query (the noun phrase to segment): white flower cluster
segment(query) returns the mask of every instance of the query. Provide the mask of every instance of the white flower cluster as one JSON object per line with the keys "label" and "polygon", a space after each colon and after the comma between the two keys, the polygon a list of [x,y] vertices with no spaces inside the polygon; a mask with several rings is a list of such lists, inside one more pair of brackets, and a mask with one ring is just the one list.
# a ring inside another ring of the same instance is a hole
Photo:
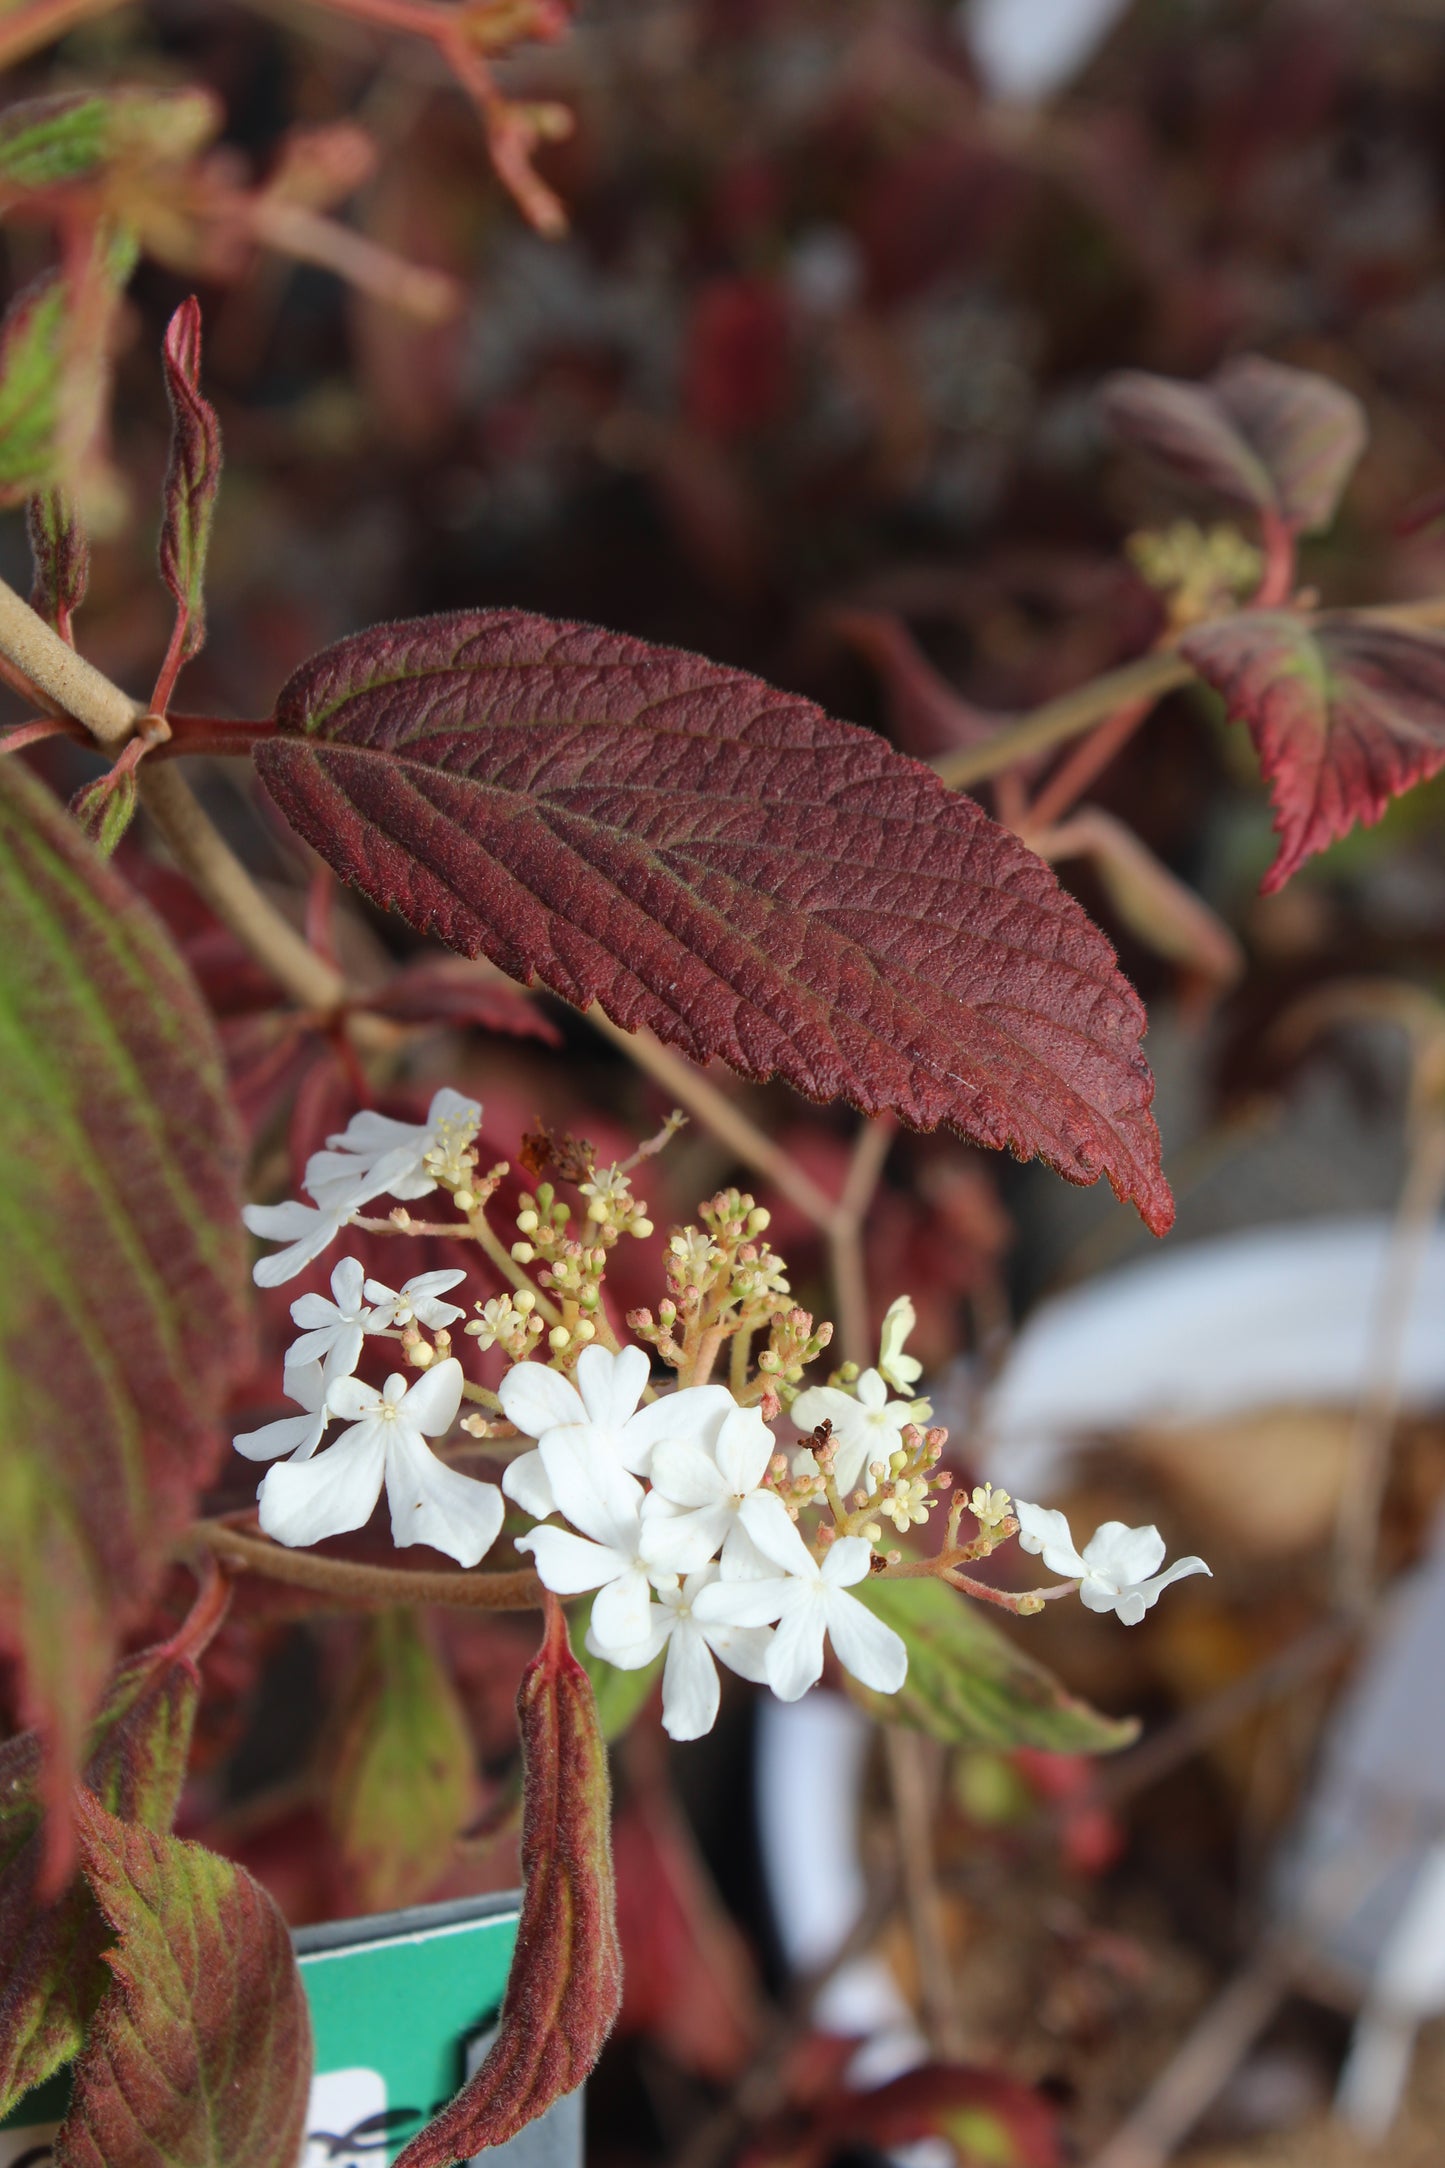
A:
{"label": "white flower cluster", "polygon": [[302,1185],[314,1203],[292,1200],[276,1205],[247,1205],[243,1210],[244,1225],[255,1235],[287,1246],[256,1263],[253,1276],[258,1285],[273,1288],[295,1277],[327,1248],[366,1203],[382,1195],[409,1202],[434,1192],[440,1179],[460,1168],[482,1118],[479,1104],[446,1087],[434,1094],[425,1125],[408,1124],[367,1110],[355,1114],[344,1131],[328,1138],[326,1148],[308,1158]]}
{"label": "white flower cluster", "polygon": [[[870,1572],[872,1547],[859,1537],[838,1537],[818,1562],[778,1496],[763,1485],[776,1449],[772,1434],[756,1409],[739,1407],[723,1386],[690,1386],[640,1406],[649,1378],[649,1360],[637,1347],[613,1353],[593,1345],[578,1357],[575,1385],[546,1365],[519,1362],[502,1381],[499,1397],[508,1420],[538,1443],[505,1471],[502,1489],[543,1523],[517,1543],[532,1553],[543,1584],[562,1596],[595,1591],[587,1643],[593,1653],[624,1669],[641,1668],[666,1649],[662,1721],[673,1738],[694,1739],[710,1729],[720,1704],[717,1660],[789,1701],[803,1695],[822,1673],[825,1638],[844,1667],[864,1684],[886,1694],[899,1690],[908,1659],[901,1639],[848,1590]],[[549,1525],[559,1513],[571,1528]]]}

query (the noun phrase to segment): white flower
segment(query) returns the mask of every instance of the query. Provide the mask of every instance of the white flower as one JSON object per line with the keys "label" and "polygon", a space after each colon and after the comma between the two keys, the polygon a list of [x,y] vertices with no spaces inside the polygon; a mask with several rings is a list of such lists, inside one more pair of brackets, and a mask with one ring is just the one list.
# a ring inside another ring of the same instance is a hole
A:
{"label": "white flower", "polygon": [[1202,1559],[1192,1555],[1180,1559],[1160,1574],[1166,1545],[1154,1525],[1132,1528],[1118,1520],[1102,1523],[1081,1553],[1075,1547],[1065,1514],[1017,1500],[1012,1508],[1020,1524],[1019,1543],[1026,1552],[1042,1555],[1046,1568],[1066,1579],[1078,1579],[1082,1603],[1093,1612],[1114,1611],[1124,1624],[1136,1625],[1156,1602],[1163,1588],[1184,1577],[1212,1571]]}
{"label": "white flower", "polygon": [[767,1652],[773,1637],[767,1628],[738,1627],[699,1620],[693,1608],[698,1592],[716,1580],[718,1569],[711,1564],[689,1575],[679,1588],[661,1590],[658,1603],[652,1607],[646,1640],[620,1651],[599,1643],[589,1626],[588,1648],[624,1669],[640,1669],[667,1647],[667,1659],[663,1676],[663,1725],[673,1739],[690,1741],[711,1730],[719,1708],[720,1690],[714,1657],[753,1683],[766,1683]]}
{"label": "white flower", "polygon": [[435,1191],[438,1171],[461,1177],[460,1154],[476,1134],[482,1111],[479,1104],[446,1087],[434,1094],[425,1124],[408,1124],[366,1109],[352,1117],[344,1131],[327,1138],[328,1149],[312,1155],[307,1164],[303,1186],[323,1207],[344,1201],[352,1208],[384,1193],[408,1202]]}
{"label": "white flower", "polygon": [[835,1447],[834,1474],[839,1491],[846,1496],[862,1483],[871,1496],[877,1485],[871,1471],[875,1462],[886,1462],[900,1447],[902,1431],[907,1424],[926,1421],[931,1411],[927,1402],[889,1400],[885,1380],[878,1370],[869,1368],[857,1379],[856,1395],[834,1387],[811,1387],[798,1396],[789,1412],[804,1433],[825,1419],[831,1421]]}
{"label": "white flower", "polygon": [[585,1424],[571,1424],[547,1430],[538,1449],[554,1504],[582,1534],[544,1525],[517,1539],[516,1549],[531,1552],[544,1585],[558,1595],[572,1595],[596,1589],[591,1626],[599,1649],[615,1663],[618,1651],[633,1648],[648,1636],[652,1575],[665,1579],[641,1555],[642,1486],[610,1451],[593,1447]]}
{"label": "white flower", "polygon": [[398,1291],[377,1280],[369,1278],[365,1283],[365,1296],[375,1306],[367,1319],[367,1329],[373,1332],[405,1325],[414,1321],[434,1331],[447,1327],[465,1315],[463,1309],[436,1299],[443,1293],[461,1283],[466,1277],[464,1270],[452,1269],[424,1273],[408,1279]]}
{"label": "white flower", "polygon": [[288,1366],[323,1361],[327,1386],[338,1378],[353,1373],[361,1353],[368,1320],[363,1304],[363,1267],[355,1258],[345,1258],[338,1263],[331,1277],[332,1301],[316,1293],[305,1293],[290,1306],[293,1322],[307,1328],[292,1346],[286,1358]]}
{"label": "white flower", "polygon": [[[651,1371],[645,1351],[631,1346],[616,1353],[592,1344],[577,1358],[575,1385],[549,1366],[534,1362],[516,1363],[502,1380],[498,1393],[505,1416],[520,1431],[541,1441],[562,1430],[575,1435],[581,1450],[607,1457],[635,1475],[649,1474],[654,1446],[664,1437],[693,1437],[709,1420],[735,1405],[723,1386],[687,1387],[639,1408]],[[546,1519],[557,1507],[541,1451],[527,1453],[510,1463],[503,1478],[503,1491],[537,1519]]]}
{"label": "white flower", "polygon": [[916,1315],[911,1297],[905,1295],[896,1299],[885,1314],[881,1331],[878,1369],[885,1381],[903,1393],[915,1386],[922,1371],[922,1361],[901,1352],[916,1325]]}
{"label": "white flower", "polygon": [[273,1459],[286,1454],[298,1461],[308,1460],[316,1450],[331,1417],[325,1399],[329,1383],[318,1360],[298,1365],[288,1362],[283,1373],[284,1396],[306,1411],[302,1416],[279,1419],[253,1432],[233,1436],[233,1448],[250,1459]]}
{"label": "white flower", "polygon": [[385,1483],[390,1508],[393,1540],[401,1548],[421,1541],[454,1557],[463,1567],[473,1567],[493,1544],[505,1512],[499,1491],[448,1467],[430,1451],[425,1438],[445,1435],[457,1417],[464,1378],[459,1362],[450,1357],[422,1373],[411,1385],[401,1373],[391,1375],[380,1392],[352,1377],[339,1380],[328,1389],[330,1411],[351,1425],[326,1451],[300,1465],[289,1463],[271,1469],[260,1487],[260,1523],[266,1534],[294,1548],[361,1527],[369,1518]]}
{"label": "white flower", "polygon": [[242,1219],[248,1230],[262,1239],[285,1243],[288,1247],[256,1261],[252,1271],[256,1284],[269,1288],[294,1278],[335,1240],[343,1227],[356,1217],[356,1207],[345,1200],[315,1208],[296,1199],[273,1205],[244,1205]]}
{"label": "white flower", "polygon": [[772,1568],[749,1537],[751,1524],[781,1502],[759,1490],[776,1447],[773,1436],[757,1410],[738,1407],[729,1400],[720,1421],[709,1425],[710,1435],[667,1436],[652,1450],[651,1490],[643,1508],[643,1552],[679,1573],[694,1573],[721,1552],[722,1571],[729,1579],[769,1574]]}
{"label": "white flower", "polygon": [[846,1590],[868,1576],[872,1554],[869,1544],[860,1537],[839,1537],[828,1547],[820,1567],[783,1508],[781,1522],[772,1521],[754,1539],[782,1570],[782,1577],[769,1580],[718,1581],[699,1591],[693,1606],[694,1617],[703,1625],[727,1624],[745,1628],[779,1622],[767,1656],[767,1680],[777,1697],[786,1701],[798,1700],[822,1675],[825,1635],[842,1665],[864,1685],[884,1694],[899,1691],[907,1672],[907,1650],[900,1636]]}

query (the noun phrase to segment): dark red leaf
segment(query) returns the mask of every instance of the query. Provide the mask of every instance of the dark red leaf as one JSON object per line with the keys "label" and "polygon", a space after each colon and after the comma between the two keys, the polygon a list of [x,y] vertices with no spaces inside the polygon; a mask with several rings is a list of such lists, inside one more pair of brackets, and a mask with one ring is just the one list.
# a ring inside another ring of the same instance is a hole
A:
{"label": "dark red leaf", "polygon": [[376,992],[367,994],[357,1005],[369,1012],[400,1022],[447,1025],[473,1025],[502,1035],[535,1038],[553,1047],[562,1044],[560,1031],[522,989],[481,962],[455,958],[428,958],[405,967]]}
{"label": "dark red leaf", "polygon": [[1348,612],[1306,620],[1284,612],[1247,612],[1194,629],[1181,643],[1181,653],[1224,698],[1231,719],[1247,725],[1271,791],[1280,852],[1261,885],[1266,893],[1279,889],[1307,858],[1343,836],[1357,821],[1376,822],[1393,797],[1445,767],[1445,637],[1403,630]]}
{"label": "dark red leaf", "polygon": [[381,627],[325,650],[294,675],[278,701],[277,730],[254,750],[261,777],[294,826],[344,878],[465,954],[484,952],[513,978],[543,983],[581,1008],[596,1002],[626,1030],[649,1028],[699,1061],[718,1056],[750,1078],[779,1074],[807,1096],[896,1113],[918,1128],[950,1124],[981,1143],[1041,1157],[1077,1183],[1107,1175],[1157,1232],[1173,1217],[1149,1105],[1154,1087],[1138,1043],[1145,1019],[1108,946],[1040,860],[975,806],[879,739],[743,673],[617,635],[511,612],[475,612]]}
{"label": "dark red leaf", "polygon": [[89,541],[74,504],[63,490],[51,490],[30,498],[27,510],[27,524],[33,564],[31,607],[73,645],[72,618],[87,593],[90,565]]}
{"label": "dark red leaf", "polygon": [[518,1701],[524,1760],[523,1866],[525,1891],[517,1944],[502,2010],[499,2035],[485,2062],[452,2103],[403,2150],[395,2168],[441,2168],[508,2139],[586,2079],[617,2016],[622,1988],[610,1846],[608,1765],[587,1676],[571,1652],[562,1606],[549,1598],[543,1646],[524,1674]]}
{"label": "dark red leaf", "polygon": [[1109,379],[1102,394],[1105,416],[1116,437],[1140,447],[1187,480],[1218,492],[1232,502],[1275,515],[1294,534],[1327,527],[1368,437],[1365,411],[1353,394],[1328,379],[1257,356],[1233,359],[1206,383],[1191,383],[1134,371],[1122,372]]}
{"label": "dark red leaf", "polygon": [[160,570],[185,624],[178,660],[185,661],[197,653],[205,640],[204,575],[214,506],[221,476],[222,454],[220,428],[216,413],[200,391],[201,311],[194,295],[177,308],[165,335],[163,354],[166,387],[172,415],[172,443],[164,490],[164,513],[159,552]]}
{"label": "dark red leaf", "polygon": [[[44,1806],[39,1787],[43,1756],[39,1735],[29,1731],[0,1746],[0,1949],[5,1953],[0,1982],[0,2116],[79,2052],[85,2028],[110,1978],[100,1956],[109,1932],[83,1879],[77,1878],[61,1898],[48,1903],[39,1895],[44,1859]],[[190,1616],[172,1639],[131,1659],[117,1672],[90,1729],[83,1782],[111,1814],[162,1832],[171,1827],[185,1777],[200,1684],[196,1661],[222,1616],[226,1590],[214,1572]]]}
{"label": "dark red leaf", "polygon": [[110,1668],[118,1634],[142,1611],[215,1456],[214,1424],[245,1343],[245,1242],[239,1226],[239,1147],[213,1031],[185,967],[151,912],[92,852],[41,785],[14,761],[0,763],[0,1223],[5,1254],[25,1267],[0,1271],[0,1638],[22,1657],[25,1719],[50,1733],[49,1798],[64,1801],[76,1770],[87,1719]]}
{"label": "dark red leaf", "polygon": [[307,2002],[284,1921],[271,1898],[244,1870],[197,1845],[116,1819],[90,1794],[81,1794],[79,1829],[84,1868],[96,1900],[118,1940],[104,1955],[113,1977],[76,2065],[70,2110],[55,2143],[57,2168],[270,2168],[295,2168],[302,2146],[310,2083],[311,2039]]}

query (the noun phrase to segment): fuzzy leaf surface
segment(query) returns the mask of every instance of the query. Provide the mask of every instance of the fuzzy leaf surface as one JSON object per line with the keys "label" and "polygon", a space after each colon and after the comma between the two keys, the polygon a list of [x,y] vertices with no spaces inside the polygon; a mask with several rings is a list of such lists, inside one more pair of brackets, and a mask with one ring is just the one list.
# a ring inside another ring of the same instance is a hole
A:
{"label": "fuzzy leaf surface", "polygon": [[1223,697],[1230,718],[1248,727],[1270,790],[1280,850],[1261,887],[1274,892],[1309,858],[1343,836],[1356,822],[1375,823],[1394,797],[1445,767],[1445,636],[1408,631],[1344,611],[1306,621],[1287,612],[1246,612],[1193,629],[1180,644],[1181,653]]}
{"label": "fuzzy leaf surface", "polygon": [[444,2168],[486,2147],[502,2144],[587,2078],[615,2021],[622,1994],[609,1823],[610,1799],[607,1760],[587,1675],[571,1652],[562,1607],[550,1600],[542,1648],[524,1673],[518,1701],[524,1765],[523,1909],[497,2037],[485,2062],[457,2096],[399,2155],[395,2168]]}
{"label": "fuzzy leaf surface", "polygon": [[171,449],[163,494],[164,513],[159,548],[160,571],[186,624],[179,659],[191,659],[205,640],[204,574],[222,462],[221,432],[216,412],[200,391],[201,347],[201,311],[194,295],[175,310],[163,342],[163,366],[172,419]]}
{"label": "fuzzy leaf surface", "polygon": [[[100,2001],[110,1976],[100,1956],[110,1934],[83,1877],[50,1903],[41,1896],[45,1811],[40,1789],[43,1744],[33,1731],[0,1745],[0,1947],[6,1954],[0,1989],[0,2116],[79,2052],[85,2027]],[[200,1683],[195,1659],[220,1613],[204,1601],[174,1640],[140,1654],[117,1670],[90,1728],[82,1781],[109,1813],[165,1833],[171,1826],[184,1782]]]}
{"label": "fuzzy leaf surface", "polygon": [[359,1658],[349,1686],[329,1788],[329,1817],[346,1873],[365,1911],[384,1911],[420,1900],[438,1883],[452,1861],[454,1839],[468,1821],[475,1794],[474,1759],[466,1717],[455,1688],[422,1619],[414,1610],[383,1613],[365,1624]]}
{"label": "fuzzy leaf surface", "polygon": [[75,2069],[71,2108],[55,2143],[58,2168],[277,2168],[296,2168],[303,2141],[310,2080],[311,2038],[307,2002],[285,1924],[272,1899],[243,1869],[202,1847],[113,1817],[90,1795],[81,1794],[79,1824],[83,1864],[96,1901],[118,1940],[105,1958],[113,1976]]}
{"label": "fuzzy leaf surface", "polygon": [[216,99],[202,89],[119,88],[100,93],[76,92],[17,102],[0,114],[0,199],[96,179],[105,167],[118,161],[181,159],[202,147],[216,131],[221,114]]}
{"label": "fuzzy leaf surface", "polygon": [[72,479],[60,473],[62,439],[67,440],[82,466],[93,451],[103,404],[111,321],[116,301],[135,264],[138,244],[128,229],[113,227],[97,229],[90,260],[77,271],[84,298],[86,337],[80,343],[71,338],[72,291],[57,273],[46,272],[14,298],[0,326],[0,506],[17,505],[33,494]]}
{"label": "fuzzy leaf surface", "polygon": [[948,1123],[980,1143],[1044,1159],[1073,1182],[1108,1178],[1158,1232],[1173,1216],[1149,1106],[1153,1085],[1139,1045],[1144,1015],[1105,941],[1038,858],[969,802],[877,737],[738,671],[588,627],[497,610],[376,627],[314,657],[283,688],[274,733],[255,746],[258,771],[288,819],[342,877],[419,928],[585,1008],[595,1001],[625,1030],[649,1029],[696,1060],[721,1059],[750,1079],[778,1075],[815,1100],[842,1098],[925,1129]]}
{"label": "fuzzy leaf surface", "polygon": [[1249,354],[1230,361],[1205,383],[1192,383],[1135,371],[1120,372],[1109,380],[1103,392],[1104,415],[1115,437],[1142,449],[1189,482],[1213,490],[1235,504],[1275,515],[1294,534],[1327,528],[1368,437],[1365,411],[1353,394],[1327,378]]}
{"label": "fuzzy leaf surface", "polygon": [[30,606],[68,640],[72,638],[71,621],[87,593],[90,567],[89,541],[75,505],[66,492],[53,489],[31,497],[27,509],[27,526],[34,568]]}
{"label": "fuzzy leaf surface", "polygon": [[77,1768],[87,1720],[110,1668],[117,1635],[147,1602],[174,1534],[187,1522],[217,1452],[213,1427],[245,1342],[245,1247],[239,1221],[239,1146],[214,1033],[185,966],[155,916],[93,853],[42,786],[12,759],[0,766],[0,1254],[25,1266],[0,1272],[0,1642],[21,1659],[24,1719],[50,1734],[47,1797],[63,1801]]}
{"label": "fuzzy leaf surface", "polygon": [[1103,1754],[1129,1745],[1137,1735],[1137,1721],[1108,1718],[1066,1690],[1056,1677],[982,1617],[977,1603],[934,1579],[869,1579],[857,1589],[858,1598],[902,1637],[908,1648],[908,1676],[897,1695],[878,1695],[847,1678],[848,1691],[879,1720],[906,1724],[950,1745],[965,1744],[1003,1748],[1027,1746],[1065,1753]]}

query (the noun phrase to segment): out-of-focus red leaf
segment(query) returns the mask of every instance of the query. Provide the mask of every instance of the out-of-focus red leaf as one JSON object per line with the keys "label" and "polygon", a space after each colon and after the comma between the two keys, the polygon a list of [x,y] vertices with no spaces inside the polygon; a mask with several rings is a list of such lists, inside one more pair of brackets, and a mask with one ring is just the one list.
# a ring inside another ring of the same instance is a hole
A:
{"label": "out-of-focus red leaf", "polygon": [[79,1826],[84,1868],[96,1901],[118,1940],[104,1955],[113,1976],[75,2068],[71,2107],[55,2143],[58,2168],[281,2168],[295,2168],[303,2140],[310,2080],[311,2038],[308,2006],[286,1927],[271,1897],[241,1869],[200,1846],[115,1819],[92,1794],[81,1794]]}
{"label": "out-of-focus red leaf", "polygon": [[376,992],[367,995],[356,1006],[398,1022],[446,1025],[474,1025],[506,1036],[535,1038],[550,1046],[561,1045],[561,1033],[525,991],[483,963],[463,958],[426,958],[405,967]]}
{"label": "out-of-focus red leaf", "polygon": [[344,878],[465,954],[486,953],[514,978],[541,982],[582,1008],[596,1001],[625,1029],[649,1028],[696,1059],[721,1058],[750,1078],[779,1074],[810,1098],[838,1098],[928,1129],[946,1122],[988,1146],[1041,1157],[1074,1182],[1108,1178],[1158,1232],[1173,1218],[1149,1104],[1154,1088],[1139,1045],[1144,1016],[1103,938],[1020,841],[876,737],[739,672],[613,634],[510,612],[479,612],[380,627],[328,649],[295,673],[278,702],[277,731],[255,747],[261,777],[294,826]]}
{"label": "out-of-focus red leaf", "polygon": [[773,280],[747,276],[716,279],[704,285],[696,297],[687,331],[683,367],[683,412],[687,421],[705,434],[724,441],[756,433],[776,421],[783,411],[789,391],[791,326],[787,292]]}
{"label": "out-of-focus red leaf", "polygon": [[177,309],[168,326],[163,347],[165,382],[172,415],[172,443],[163,496],[164,512],[159,553],[161,574],[185,623],[178,659],[183,662],[198,653],[205,640],[204,574],[214,507],[221,476],[222,454],[219,421],[200,389],[201,315],[199,303],[193,295]]}
{"label": "out-of-focus red leaf", "polygon": [[644,2034],[682,2068],[714,2083],[736,2079],[750,2058],[757,2036],[758,1984],[747,1948],[710,1886],[685,1824],[660,1785],[641,1788],[618,1816],[614,1836],[619,1931],[624,1963],[624,1988],[618,2034]]}
{"label": "out-of-focus red leaf", "polygon": [[884,686],[890,723],[903,750],[923,760],[941,753],[979,743],[1006,725],[1010,717],[975,707],[960,696],[926,659],[902,620],[888,612],[842,608],[831,613],[828,622],[839,637],[864,657],[875,669]]}
{"label": "out-of-focus red leaf", "polygon": [[1286,612],[1247,612],[1195,628],[1180,644],[1183,655],[1222,696],[1231,719],[1247,725],[1270,789],[1280,850],[1261,886],[1266,894],[1280,888],[1304,861],[1344,835],[1358,821],[1377,822],[1392,798],[1445,767],[1445,637],[1405,630],[1344,611],[1307,621]]}
{"label": "out-of-focus red leaf", "polygon": [[1353,394],[1327,378],[1248,354],[1231,361],[1205,383],[1191,383],[1134,371],[1119,372],[1106,383],[1101,399],[1108,424],[1119,440],[1139,446],[1186,480],[1218,492],[1232,502],[1275,516],[1294,534],[1328,527],[1345,485],[1368,439],[1365,411]]}
{"label": "out-of-focus red leaf", "polygon": [[841,2148],[865,2147],[883,2154],[928,2138],[943,2139],[952,2147],[958,2168],[1061,2168],[1063,2158],[1056,2111],[1034,2090],[1006,2076],[961,2065],[927,2064],[869,2092],[833,2087],[805,2124],[783,2122],[764,2132],[744,2157],[743,2168],[820,2168]]}
{"label": "out-of-focus red leaf", "polygon": [[[0,1014],[6,1089],[0,1097],[0,1236],[13,1265],[0,1276],[0,1632],[23,1661],[26,1716],[50,1736],[48,1795],[55,1804],[67,1798],[88,1719],[122,1632],[147,1604],[172,1537],[186,1522],[215,1455],[213,1426],[245,1346],[245,1250],[239,1222],[239,1148],[214,1033],[183,963],[150,911],[86,846],[43,788],[13,761],[0,764]],[[56,1817],[53,1872],[65,1865],[65,1824]]]}
{"label": "out-of-focus red leaf", "polygon": [[503,2143],[587,2077],[617,2016],[622,1987],[609,1830],[609,1788],[606,1751],[597,1723],[590,1682],[570,1650],[564,1612],[549,1598],[542,1648],[525,1673],[518,1702],[524,1757],[523,1910],[496,2041],[483,2065],[457,2096],[400,2154],[395,2168],[443,2168],[486,2147]]}
{"label": "out-of-focus red leaf", "polygon": [[[79,1876],[62,1896],[48,1903],[40,1893],[44,1854],[44,1805],[38,1788],[44,1751],[37,1733],[26,1732],[0,1746],[0,2007],[0,2116],[8,2112],[23,2094],[43,2082],[79,2051],[85,2026],[101,1999],[108,1975],[100,1957],[108,1933],[86,1883]],[[223,1613],[226,1590],[216,1575],[204,1589],[189,1617],[170,1640],[133,1658],[118,1670],[90,1727],[83,1782],[111,1814],[162,1832],[171,1827],[185,1777],[200,1684],[197,1661]]]}

